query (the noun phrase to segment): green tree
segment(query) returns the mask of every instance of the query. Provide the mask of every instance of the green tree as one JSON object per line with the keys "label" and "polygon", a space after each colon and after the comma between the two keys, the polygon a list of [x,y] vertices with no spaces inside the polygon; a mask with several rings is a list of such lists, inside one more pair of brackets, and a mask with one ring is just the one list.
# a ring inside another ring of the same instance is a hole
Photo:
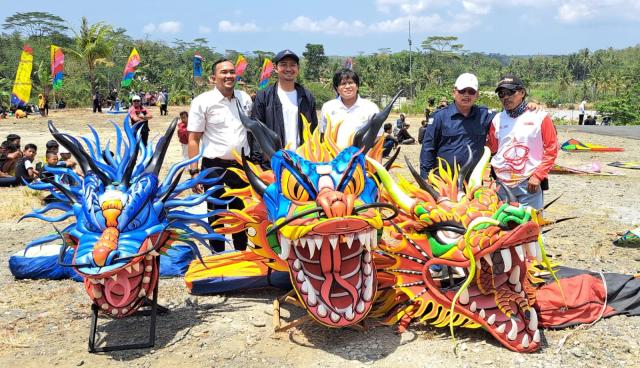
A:
{"label": "green tree", "polygon": [[324,46],[321,44],[307,44],[305,53],[303,51],[303,56],[305,59],[305,67],[304,71],[305,79],[309,81],[319,81],[323,70],[327,63],[328,59],[324,52]]}
{"label": "green tree", "polygon": [[28,37],[44,37],[64,34],[70,30],[66,24],[67,22],[62,18],[47,12],[31,12],[19,13],[19,12],[6,18],[5,17],[5,22],[2,26],[3,29],[16,31]]}
{"label": "green tree", "polygon": [[76,35],[75,49],[68,50],[74,55],[85,63],[88,69],[88,76],[91,88],[91,94],[96,93],[96,69],[97,65],[111,65],[110,57],[111,57],[115,43],[115,37],[111,26],[101,22],[91,25],[87,21],[86,17],[82,17],[82,21],[79,34]]}

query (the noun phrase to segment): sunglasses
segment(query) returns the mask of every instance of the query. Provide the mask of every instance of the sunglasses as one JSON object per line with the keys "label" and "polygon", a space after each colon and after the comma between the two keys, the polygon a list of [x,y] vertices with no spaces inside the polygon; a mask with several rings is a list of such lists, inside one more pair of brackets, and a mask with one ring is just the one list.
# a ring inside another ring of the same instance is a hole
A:
{"label": "sunglasses", "polygon": [[457,89],[458,94],[465,95],[474,95],[478,92],[477,91],[471,88],[464,88],[466,89],[458,90]]}
{"label": "sunglasses", "polygon": [[497,94],[499,98],[509,97],[513,95],[517,92],[517,90],[503,89],[502,89],[498,91]]}

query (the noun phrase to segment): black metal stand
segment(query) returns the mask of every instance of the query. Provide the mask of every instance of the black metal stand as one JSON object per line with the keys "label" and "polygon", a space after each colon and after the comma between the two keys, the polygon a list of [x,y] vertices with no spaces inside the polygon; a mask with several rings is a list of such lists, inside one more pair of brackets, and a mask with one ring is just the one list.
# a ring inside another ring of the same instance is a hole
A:
{"label": "black metal stand", "polygon": [[153,296],[151,300],[145,297],[144,299],[142,308],[148,307],[148,309],[140,310],[135,313],[145,316],[150,316],[151,318],[150,322],[149,337],[148,341],[143,343],[117,345],[111,346],[97,347],[95,346],[96,338],[96,333],[99,308],[96,304],[92,304],[92,318],[88,346],[88,351],[91,353],[105,352],[125,350],[148,348],[155,346],[156,322],[157,313],[165,314],[169,311],[166,307],[157,304],[157,299],[159,279],[153,291]]}

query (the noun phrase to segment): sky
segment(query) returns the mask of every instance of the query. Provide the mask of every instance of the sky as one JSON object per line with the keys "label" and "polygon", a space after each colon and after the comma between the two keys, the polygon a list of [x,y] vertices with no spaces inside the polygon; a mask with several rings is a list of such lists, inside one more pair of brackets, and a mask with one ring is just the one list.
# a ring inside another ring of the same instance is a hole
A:
{"label": "sky", "polygon": [[361,52],[368,54],[387,47],[395,52],[408,49],[409,21],[414,51],[429,36],[456,36],[468,51],[514,55],[567,54],[582,49],[623,48],[640,44],[640,0],[380,0],[264,1],[248,0],[232,1],[154,0],[150,1],[110,0],[106,2],[66,0],[57,1],[31,0],[27,2],[0,0],[4,14],[11,15],[17,12],[40,11],[52,13],[66,19],[73,29],[77,29],[82,16],[86,16],[90,23],[103,21],[116,27],[125,28],[133,39],[146,38],[170,43],[177,39],[188,41],[202,37],[219,52],[229,49],[245,52],[256,50],[277,52],[286,48],[302,54],[307,43],[323,43],[326,55],[354,56]]}

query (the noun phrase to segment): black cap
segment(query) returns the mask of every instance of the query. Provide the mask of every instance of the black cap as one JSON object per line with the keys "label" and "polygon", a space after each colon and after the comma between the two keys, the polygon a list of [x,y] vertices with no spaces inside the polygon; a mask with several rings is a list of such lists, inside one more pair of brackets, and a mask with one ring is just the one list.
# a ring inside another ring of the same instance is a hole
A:
{"label": "black cap", "polygon": [[276,64],[286,57],[289,57],[293,59],[298,63],[299,63],[299,57],[292,51],[288,49],[284,50],[280,51],[275,57],[273,61],[275,65]]}
{"label": "black cap", "polygon": [[500,80],[498,83],[495,91],[497,92],[500,89],[507,89],[512,90],[521,89],[525,87],[523,81],[518,77],[510,73],[508,73],[501,76]]}

